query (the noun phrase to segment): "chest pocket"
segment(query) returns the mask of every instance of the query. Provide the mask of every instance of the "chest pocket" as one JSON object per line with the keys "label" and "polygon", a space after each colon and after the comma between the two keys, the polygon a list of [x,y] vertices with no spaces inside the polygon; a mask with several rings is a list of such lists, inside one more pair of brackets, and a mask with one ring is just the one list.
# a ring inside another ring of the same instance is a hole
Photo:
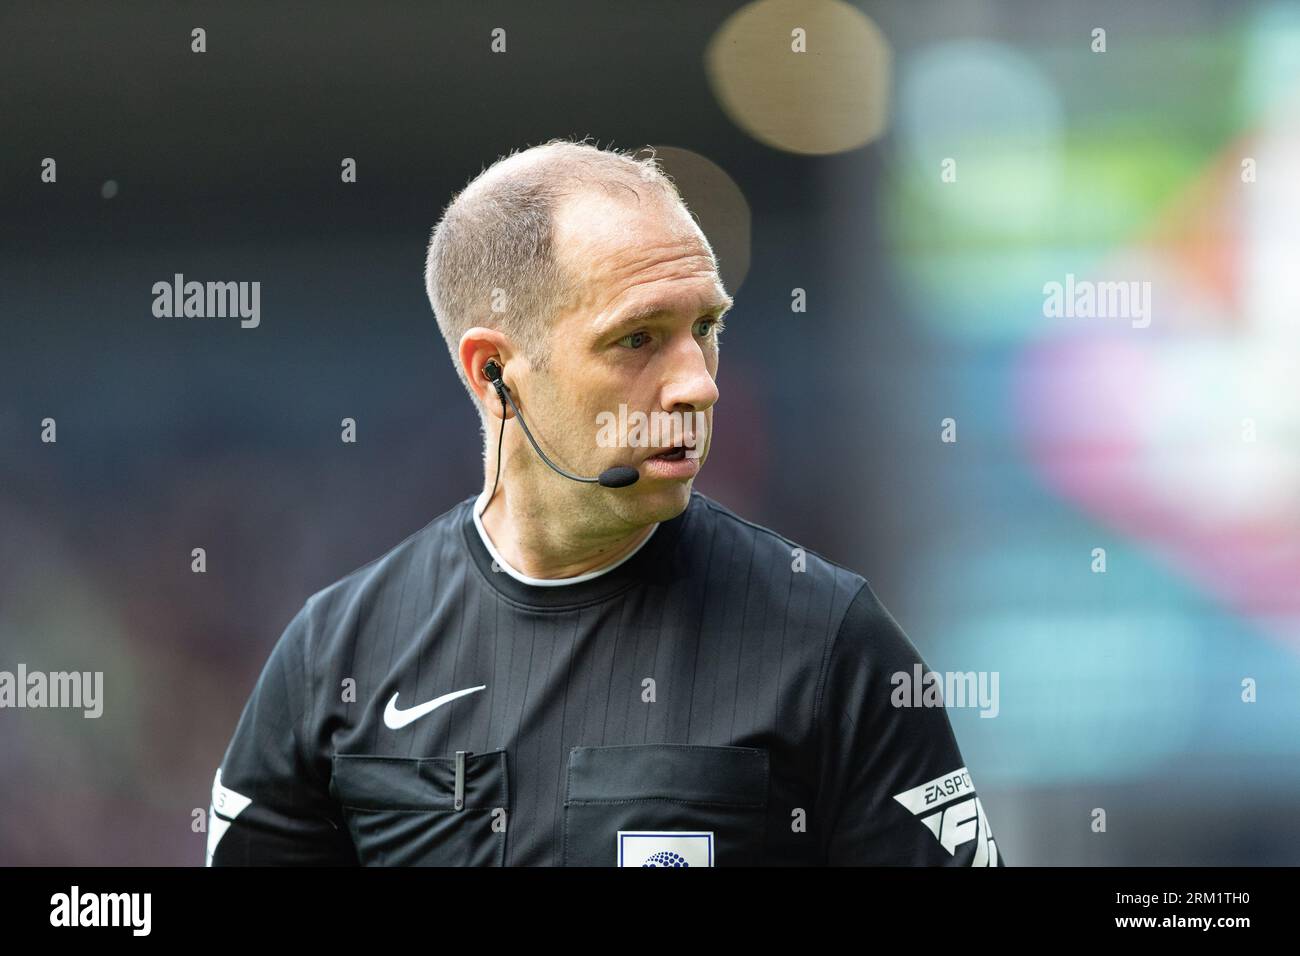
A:
{"label": "chest pocket", "polygon": [[500,866],[504,863],[509,806],[506,751],[499,750],[465,756],[458,767],[458,757],[410,758],[347,754],[334,754],[331,793],[340,801],[361,865],[416,866]]}
{"label": "chest pocket", "polygon": [[569,755],[564,817],[562,861],[565,866],[715,866],[760,865],[764,856],[768,799],[769,757],[766,749],[723,746],[658,744],[573,748]]}

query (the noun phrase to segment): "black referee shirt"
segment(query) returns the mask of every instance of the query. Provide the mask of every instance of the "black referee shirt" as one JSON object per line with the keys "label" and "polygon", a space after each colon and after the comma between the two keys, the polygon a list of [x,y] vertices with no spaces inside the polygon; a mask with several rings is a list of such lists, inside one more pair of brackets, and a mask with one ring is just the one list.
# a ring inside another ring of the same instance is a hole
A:
{"label": "black referee shirt", "polygon": [[280,637],[248,701],[214,780],[208,842],[209,865],[263,864],[669,866],[880,864],[999,865],[1004,864],[943,707],[895,707],[890,677],[925,662],[862,577],[744,519],[696,491],[684,513],[660,525],[631,559],[591,579],[549,588],[523,583],[495,565],[473,522],[474,498],[465,500],[384,555],[309,598]]}

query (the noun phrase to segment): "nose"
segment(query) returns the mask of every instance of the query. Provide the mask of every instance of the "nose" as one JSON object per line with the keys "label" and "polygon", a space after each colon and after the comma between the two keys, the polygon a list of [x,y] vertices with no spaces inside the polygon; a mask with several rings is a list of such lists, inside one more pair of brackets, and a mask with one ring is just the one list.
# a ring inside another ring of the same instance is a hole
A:
{"label": "nose", "polygon": [[703,411],[711,407],[719,398],[719,392],[703,351],[694,337],[689,337],[673,348],[669,356],[667,378],[661,391],[662,408],[666,411]]}

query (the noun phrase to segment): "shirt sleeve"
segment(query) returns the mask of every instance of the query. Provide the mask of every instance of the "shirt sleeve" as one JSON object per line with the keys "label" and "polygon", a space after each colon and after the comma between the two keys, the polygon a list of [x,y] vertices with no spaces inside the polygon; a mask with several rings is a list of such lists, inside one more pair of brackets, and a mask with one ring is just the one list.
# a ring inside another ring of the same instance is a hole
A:
{"label": "shirt sleeve", "polygon": [[303,743],[314,738],[306,732],[310,715],[308,655],[311,629],[310,601],[289,623],[270,655],[246,705],[214,779],[209,813],[206,865],[356,865],[357,858],[339,809],[329,795],[329,755],[312,754]]}
{"label": "shirt sleeve", "polygon": [[[828,865],[1006,866],[941,701],[938,705],[916,706],[925,696],[927,665],[899,625],[864,581],[848,609],[825,662],[817,708],[819,787],[813,823],[820,836],[821,859]],[[912,688],[919,678],[923,687]]]}

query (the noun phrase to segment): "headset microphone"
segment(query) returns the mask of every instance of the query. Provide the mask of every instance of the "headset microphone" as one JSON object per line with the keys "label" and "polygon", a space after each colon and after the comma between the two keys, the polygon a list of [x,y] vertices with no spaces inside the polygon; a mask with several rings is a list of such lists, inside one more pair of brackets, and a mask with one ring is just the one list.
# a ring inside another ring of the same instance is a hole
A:
{"label": "headset microphone", "polygon": [[[616,466],[606,469],[597,477],[584,477],[572,474],[554,464],[539,447],[503,381],[501,369],[495,360],[489,359],[484,366],[484,375],[495,387],[502,402],[503,412],[507,403],[514,412],[530,443],[545,464],[562,476],[578,482],[596,484],[610,488],[619,488],[632,485],[639,480],[639,473],[635,468],[628,466]],[[499,438],[497,478],[499,478],[501,460]],[[503,437],[505,420],[503,415],[501,433]],[[496,483],[494,482],[493,496],[495,491]]]}

